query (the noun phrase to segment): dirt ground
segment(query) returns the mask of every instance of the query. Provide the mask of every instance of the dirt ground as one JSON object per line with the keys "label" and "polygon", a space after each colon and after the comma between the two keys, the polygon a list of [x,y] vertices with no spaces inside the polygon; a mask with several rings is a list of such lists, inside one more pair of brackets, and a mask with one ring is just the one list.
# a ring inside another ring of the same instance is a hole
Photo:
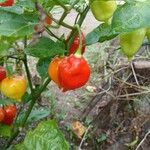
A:
{"label": "dirt ground", "polygon": [[[86,48],[85,58],[87,59],[90,65],[91,69],[91,76],[89,82],[83,87],[74,91],[69,91],[64,93],[60,91],[56,85],[52,82],[50,83],[47,91],[42,94],[40,103],[43,106],[39,106],[44,108],[51,105],[53,116],[55,118],[60,122],[59,124],[66,136],[66,138],[69,142],[72,150],[76,150],[81,142],[81,139],[79,139],[73,135],[70,126],[73,120],[78,120],[82,121],[83,125],[87,127],[91,126],[86,139],[83,143],[82,150],[126,150],[131,149],[142,150],[150,150],[150,135],[146,137],[146,138],[142,145],[139,149],[136,148],[139,142],[143,139],[145,135],[150,129],[150,94],[140,96],[132,98],[133,99],[130,103],[130,99],[115,99],[120,93],[124,95],[124,91],[130,89],[132,93],[135,89],[130,88],[135,84],[133,73],[127,81],[132,84],[128,87],[124,83],[127,72],[131,71],[130,69],[120,73],[115,76],[112,75],[111,78],[104,78],[106,76],[108,76],[111,69],[115,69],[116,66],[124,61],[126,62],[122,56],[119,51],[115,51],[116,47],[118,47],[118,39],[112,41],[99,44],[95,44]],[[100,24],[93,16],[90,12],[87,16],[82,26],[82,30],[85,34],[85,35],[91,31]],[[31,57],[29,62],[31,71],[32,71],[34,77],[36,73],[36,64],[37,60]],[[62,27],[58,30],[53,29],[53,32],[58,35],[66,34],[65,35],[66,38],[70,31]],[[67,23],[72,24],[76,14],[73,10],[64,21],[69,22]],[[150,70],[147,75],[141,74],[139,75],[144,77],[139,80],[143,83],[143,79],[149,79]],[[61,10],[57,8],[54,13],[56,18],[59,18]],[[19,141],[24,137],[24,133],[16,140]],[[146,81],[147,85],[143,84],[141,85],[149,87],[150,82]],[[87,106],[92,109],[87,113]],[[112,80],[112,84],[108,82],[108,79]],[[105,90],[104,83],[108,83]],[[89,104],[94,105],[95,106],[91,107]],[[93,102],[98,101],[95,105]],[[111,96],[115,94],[115,98]],[[117,80],[116,77],[120,79],[121,80]]]}

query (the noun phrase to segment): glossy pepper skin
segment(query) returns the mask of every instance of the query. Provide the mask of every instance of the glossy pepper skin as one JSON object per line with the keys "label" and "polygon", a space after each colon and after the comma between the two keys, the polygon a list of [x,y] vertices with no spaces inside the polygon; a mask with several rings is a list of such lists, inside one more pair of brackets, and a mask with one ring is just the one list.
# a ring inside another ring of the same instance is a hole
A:
{"label": "glossy pepper skin", "polygon": [[0,6],[4,7],[8,7],[13,5],[14,4],[14,0],[5,0],[4,2],[0,3]]}
{"label": "glossy pepper skin", "polygon": [[115,0],[90,0],[90,7],[93,14],[95,18],[99,21],[101,21],[108,22],[109,18],[110,18],[114,15],[113,14],[117,8],[117,4]]}
{"label": "glossy pepper skin", "polygon": [[5,78],[1,83],[1,92],[6,96],[13,99],[18,100],[16,101],[20,102],[22,97],[26,91],[27,85],[25,78],[23,76],[13,75],[15,76]]}
{"label": "glossy pepper skin", "polygon": [[146,29],[145,28],[141,28],[131,32],[123,34],[120,35],[120,43],[121,49],[125,56],[127,56],[129,60],[132,59],[132,58],[136,53],[138,51],[142,44],[146,33]]}
{"label": "glossy pepper skin", "polygon": [[5,116],[6,113],[5,113],[4,109],[0,107],[0,122],[2,122],[4,120]]}
{"label": "glossy pepper skin", "polygon": [[[69,55],[74,54],[79,47],[80,40],[79,36],[80,35],[76,36],[74,40],[69,49]],[[83,33],[84,32],[80,32],[82,33],[82,48],[81,53],[83,54],[85,51],[85,37]]]}
{"label": "glossy pepper skin", "polygon": [[150,44],[150,26],[148,29],[147,27],[146,35],[149,42]]}
{"label": "glossy pepper skin", "polygon": [[63,89],[63,91],[72,90],[79,88],[86,84],[90,76],[90,68],[86,61],[83,57],[83,56],[78,57],[72,54],[72,55],[69,56],[64,58],[61,62],[58,67],[58,76],[60,84]]}
{"label": "glossy pepper skin", "polygon": [[7,125],[11,125],[13,122],[14,118],[15,118],[17,113],[17,109],[16,106],[12,105],[9,105],[4,108],[5,110],[5,116],[2,122]]}
{"label": "glossy pepper skin", "polygon": [[6,73],[5,69],[1,66],[0,67],[0,82],[4,79],[6,78]]}
{"label": "glossy pepper skin", "polygon": [[62,57],[55,57],[51,62],[49,65],[48,70],[49,77],[52,79],[50,80],[52,80],[58,85],[60,85],[58,77],[58,66],[62,60],[64,58]]}

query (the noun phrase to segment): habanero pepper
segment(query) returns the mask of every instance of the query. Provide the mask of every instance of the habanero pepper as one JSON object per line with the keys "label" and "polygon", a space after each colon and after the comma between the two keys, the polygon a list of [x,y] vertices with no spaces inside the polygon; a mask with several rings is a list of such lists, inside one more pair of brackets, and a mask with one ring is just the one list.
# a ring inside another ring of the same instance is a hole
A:
{"label": "habanero pepper", "polygon": [[0,6],[4,7],[8,7],[13,5],[14,4],[14,0],[5,0],[5,1],[0,3]]}
{"label": "habanero pepper", "polygon": [[150,44],[150,26],[148,29],[147,27],[146,35],[149,42]]}
{"label": "habanero pepper", "polygon": [[95,18],[99,21],[101,21],[108,22],[109,18],[110,18],[114,15],[113,14],[117,8],[117,4],[115,0],[90,0],[90,7],[93,14]]}
{"label": "habanero pepper", "polygon": [[58,66],[62,60],[64,58],[62,57],[55,57],[50,63],[48,68],[48,72],[49,76],[51,79],[52,80],[59,86],[60,85],[58,77]]}
{"label": "habanero pepper", "polygon": [[[79,35],[77,35],[71,45],[69,49],[69,55],[74,54],[78,48],[80,43]],[[82,48],[81,53],[83,54],[85,51],[85,37],[83,33],[84,32],[80,32],[82,33]]]}
{"label": "habanero pepper", "polygon": [[6,78],[6,71],[3,66],[0,66],[0,82],[4,79]]}
{"label": "habanero pepper", "polygon": [[2,122],[4,120],[6,112],[5,112],[3,108],[0,107],[0,122]]}
{"label": "habanero pepper", "polygon": [[128,33],[124,33],[120,35],[120,43],[121,49],[124,55],[128,57],[129,60],[133,59],[132,58],[137,52],[141,46],[143,41],[144,41],[145,33],[146,35],[146,29],[144,28],[140,28],[142,29],[138,29]]}
{"label": "habanero pepper", "polygon": [[67,56],[60,62],[60,63],[58,67],[58,77],[61,88],[62,86],[63,91],[72,90],[79,88],[86,84],[90,76],[90,68],[83,56],[79,57],[75,55],[71,54],[73,55]]}
{"label": "habanero pepper", "polygon": [[12,99],[15,99],[16,101],[20,102],[23,95],[25,94],[27,86],[26,79],[22,76],[16,75],[12,75],[14,76],[6,77],[3,81],[2,79],[1,86],[1,92],[6,96]]}
{"label": "habanero pepper", "polygon": [[14,119],[15,118],[17,113],[17,109],[15,105],[9,105],[4,108],[5,112],[5,116],[2,122],[3,124],[10,125],[13,123]]}

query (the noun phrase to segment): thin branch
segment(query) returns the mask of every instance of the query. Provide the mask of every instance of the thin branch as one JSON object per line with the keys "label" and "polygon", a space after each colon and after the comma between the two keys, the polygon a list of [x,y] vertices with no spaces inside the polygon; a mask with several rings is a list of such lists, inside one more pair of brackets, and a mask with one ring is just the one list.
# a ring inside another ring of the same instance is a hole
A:
{"label": "thin branch", "polygon": [[52,36],[58,40],[61,41],[63,41],[58,37],[47,27],[45,27],[46,30],[48,34]]}
{"label": "thin branch", "polygon": [[140,86],[137,78],[133,64],[133,62],[131,62],[131,67],[135,80],[137,85]]}
{"label": "thin branch", "polygon": [[81,148],[83,144],[83,143],[86,139],[86,136],[88,132],[91,127],[91,125],[89,125],[89,126],[86,130],[85,134],[84,135],[78,148],[78,150],[83,150]]}
{"label": "thin branch", "polygon": [[122,95],[121,95],[116,98],[122,98],[127,97],[136,96],[144,94],[146,94],[150,93],[150,90],[141,92],[138,93],[134,93]]}
{"label": "thin branch", "polygon": [[65,10],[68,11],[68,7],[65,6],[64,3],[59,0],[52,0],[55,2],[59,5]]}
{"label": "thin branch", "polygon": [[150,129],[145,135],[144,137],[135,150],[138,150],[146,139],[149,134],[150,134]]}

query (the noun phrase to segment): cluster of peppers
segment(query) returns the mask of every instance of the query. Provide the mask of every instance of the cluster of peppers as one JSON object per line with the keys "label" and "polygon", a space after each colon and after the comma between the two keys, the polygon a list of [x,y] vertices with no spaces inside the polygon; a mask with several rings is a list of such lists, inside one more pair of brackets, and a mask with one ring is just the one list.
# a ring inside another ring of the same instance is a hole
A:
{"label": "cluster of peppers", "polygon": [[[146,35],[150,43],[150,27],[148,28],[143,28],[137,29],[131,32],[120,34],[119,39],[120,37],[120,43],[121,49],[125,56],[127,56],[128,60],[131,60],[132,58],[137,52],[141,46],[144,40],[145,36]],[[112,1],[106,0],[89,0],[90,4],[90,7],[93,14],[95,18],[99,21],[101,21],[109,24],[112,17],[114,13],[117,8],[117,5],[116,0],[110,0]]]}
{"label": "cluster of peppers", "polygon": [[[21,99],[25,92],[27,87],[26,81],[24,77],[22,76],[17,75],[9,76],[6,75],[6,69],[5,71],[4,67],[0,66],[0,89],[3,95],[12,99],[14,99],[19,102],[21,101]],[[10,104],[3,107],[0,107],[0,123],[2,123],[6,125],[12,125],[13,122],[15,118],[17,113],[17,109],[15,105]]]}
{"label": "cluster of peppers", "polygon": [[63,91],[73,90],[81,87],[86,84],[90,76],[90,68],[87,62],[83,56],[83,54],[85,51],[85,40],[84,35],[82,32],[81,36],[76,36],[74,40],[69,49],[68,56],[56,57],[52,60],[50,64],[49,63],[48,72],[50,77],[58,86]]}
{"label": "cluster of peppers", "polygon": [[[26,90],[26,80],[23,78],[25,77],[14,75],[10,77],[7,77],[6,72],[4,68],[5,67],[0,66],[0,89],[3,94],[8,97],[12,99],[14,99],[20,101],[22,96],[23,96]],[[7,125],[11,125],[13,123],[14,119],[15,118],[17,113],[17,109],[15,105],[9,104],[11,105],[7,105],[3,107],[0,107],[0,123],[6,124]]]}
{"label": "cluster of peppers", "polygon": [[13,122],[15,118],[17,113],[17,109],[15,105],[9,105],[5,106],[4,108],[2,107],[0,107],[0,123],[2,123],[6,125],[10,125],[8,126],[12,125]]}

